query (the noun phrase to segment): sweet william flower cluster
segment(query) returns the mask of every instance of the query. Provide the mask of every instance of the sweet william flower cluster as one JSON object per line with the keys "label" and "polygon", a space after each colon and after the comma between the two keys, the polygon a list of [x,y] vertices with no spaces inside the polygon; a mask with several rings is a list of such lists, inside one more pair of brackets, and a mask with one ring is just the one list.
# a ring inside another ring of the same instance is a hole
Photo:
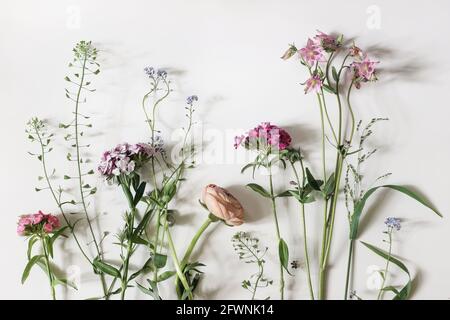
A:
{"label": "sweet william flower cluster", "polygon": [[234,146],[237,149],[240,145],[247,149],[264,150],[264,149],[271,150],[285,150],[290,146],[292,139],[288,132],[282,128],[268,122],[263,122],[254,128],[249,130],[245,135],[236,136]]}
{"label": "sweet william flower cluster", "polygon": [[46,214],[39,210],[37,213],[25,215],[21,216],[18,222],[17,231],[20,236],[28,236],[42,232],[46,233],[50,233],[55,231],[60,227],[60,223],[59,219],[55,216],[51,214]]}
{"label": "sweet william flower cluster", "polygon": [[143,165],[152,157],[160,151],[148,144],[143,143],[133,144],[123,143],[110,150],[104,152],[101,158],[98,168],[99,173],[107,179],[110,179],[121,174],[128,175],[130,174]]}

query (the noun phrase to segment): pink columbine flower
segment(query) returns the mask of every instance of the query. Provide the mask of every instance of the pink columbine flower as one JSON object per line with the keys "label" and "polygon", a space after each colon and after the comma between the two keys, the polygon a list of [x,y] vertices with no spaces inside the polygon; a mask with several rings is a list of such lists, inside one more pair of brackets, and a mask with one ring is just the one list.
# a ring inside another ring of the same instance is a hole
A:
{"label": "pink columbine flower", "polygon": [[60,228],[60,223],[59,219],[55,216],[51,214],[46,214],[41,211],[36,212],[38,213],[32,214],[24,215],[19,218],[17,229],[17,233],[22,236],[34,234],[39,234],[43,232],[48,233],[54,232],[56,229]]}
{"label": "pink columbine flower", "polygon": [[254,149],[258,150],[268,148],[271,150],[282,150],[286,149],[290,146],[291,142],[291,137],[288,132],[281,128],[268,122],[264,122],[252,129],[247,132],[247,135],[243,135],[235,137],[235,148],[241,145],[248,149]]}
{"label": "pink columbine flower", "polygon": [[355,57],[361,59],[363,57],[363,53],[361,49],[360,48],[353,44],[350,48],[349,51],[349,55],[353,57]]}
{"label": "pink columbine flower", "polygon": [[237,136],[233,139],[235,140],[234,144],[234,148],[236,149],[241,145],[245,138],[245,136],[243,135],[239,135],[241,136]]}
{"label": "pink columbine flower", "polygon": [[314,37],[314,41],[316,45],[321,46],[324,50],[329,51],[334,51],[338,49],[339,48],[339,44],[337,40],[337,37],[330,35],[327,34],[318,30],[317,29],[318,34]]}
{"label": "pink columbine flower", "polygon": [[311,39],[308,39],[307,44],[307,45],[299,50],[300,55],[307,64],[311,66],[315,64],[317,62],[323,62],[325,61],[324,52],[323,48]]}
{"label": "pink columbine flower", "polygon": [[312,91],[317,93],[321,91],[323,83],[319,75],[315,74],[317,75],[314,75],[306,81],[305,86],[306,84],[305,90],[305,94],[306,94]]}
{"label": "pink columbine flower", "polygon": [[371,81],[376,80],[375,73],[376,72],[375,67],[379,62],[375,61],[371,61],[367,56],[368,55],[364,55],[363,59],[360,61],[356,61],[352,63],[352,66],[355,73],[355,77],[358,78],[362,79],[364,81]]}

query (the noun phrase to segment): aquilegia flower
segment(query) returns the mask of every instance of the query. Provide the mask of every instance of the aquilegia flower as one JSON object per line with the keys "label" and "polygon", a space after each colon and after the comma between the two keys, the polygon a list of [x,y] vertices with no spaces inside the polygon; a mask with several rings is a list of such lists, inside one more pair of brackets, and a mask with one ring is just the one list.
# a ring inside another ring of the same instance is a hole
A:
{"label": "aquilegia flower", "polygon": [[351,66],[354,72],[354,78],[356,83],[363,82],[373,81],[377,80],[375,66],[380,62],[370,60],[367,56],[367,54],[364,54],[362,59],[359,62],[358,60],[352,63]]}
{"label": "aquilegia flower", "polygon": [[312,66],[317,62],[324,62],[325,60],[324,54],[324,50],[321,45],[316,44],[318,43],[308,38],[307,45],[299,50],[299,53],[302,58],[308,65]]}
{"label": "aquilegia flower", "polygon": [[286,60],[290,58],[298,52],[298,50],[293,44],[289,46],[289,47],[286,51],[281,57],[281,59]]}
{"label": "aquilegia flower", "polygon": [[208,184],[202,191],[202,201],[211,213],[215,216],[221,220],[225,221],[229,225],[236,226],[240,225],[244,223],[244,210],[242,206],[238,200],[230,193],[225,189],[218,186],[214,184]]}
{"label": "aquilegia flower", "polygon": [[337,37],[330,35],[324,33],[318,30],[317,29],[318,34],[314,37],[314,40],[316,44],[321,46],[325,51],[333,51],[337,50],[340,46],[340,44],[337,38]]}
{"label": "aquilegia flower", "polygon": [[385,222],[384,222],[387,227],[392,229],[396,229],[397,231],[401,229],[401,220],[398,218],[393,217],[389,217],[385,219]]}
{"label": "aquilegia flower", "polygon": [[305,90],[305,94],[311,92],[311,91],[316,92],[316,93],[321,91],[322,87],[322,81],[319,75],[315,74],[317,75],[310,76],[312,77],[308,79],[305,84],[306,85]]}
{"label": "aquilegia flower", "polygon": [[270,151],[277,150],[283,150],[287,149],[290,145],[292,140],[288,132],[281,128],[268,122],[264,122],[252,129],[245,135],[236,136],[234,146],[237,149],[241,145],[248,149],[257,150],[266,150]]}
{"label": "aquilegia flower", "polygon": [[98,169],[98,170],[107,180],[123,174],[127,176],[143,165],[158,152],[155,148],[148,144],[143,143],[133,144],[124,143],[118,145],[113,149],[103,153]]}
{"label": "aquilegia flower", "polygon": [[39,210],[38,212],[34,214],[23,215],[19,218],[17,229],[17,233],[22,236],[26,236],[34,234],[50,233],[53,232],[60,227],[60,223],[58,218],[51,214],[46,214]]}

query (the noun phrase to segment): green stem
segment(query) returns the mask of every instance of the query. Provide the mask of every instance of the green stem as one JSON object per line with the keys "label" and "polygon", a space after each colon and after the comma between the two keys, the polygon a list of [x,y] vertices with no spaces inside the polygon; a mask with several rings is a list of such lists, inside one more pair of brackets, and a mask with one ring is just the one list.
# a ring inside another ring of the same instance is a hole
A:
{"label": "green stem", "polygon": [[131,215],[127,223],[127,250],[126,255],[123,266],[122,283],[121,300],[124,300],[128,284],[128,279],[129,263],[131,256],[133,252],[133,243],[131,240],[134,228],[134,223],[136,211],[136,208],[133,202],[133,198],[128,184],[121,183],[122,188],[124,193],[125,194],[131,211]]}
{"label": "green stem", "polygon": [[[180,269],[181,269],[183,273],[186,266],[189,262],[190,257],[199,239],[212,222],[212,220],[208,217],[204,223],[201,226],[192,239],[181,261],[180,265]],[[178,276],[175,281],[175,286],[180,299],[181,297],[181,292],[179,292],[178,287],[179,289],[178,281],[179,283],[180,279]]]}
{"label": "green stem", "polygon": [[176,271],[178,277],[179,277],[182,284],[184,288],[187,292],[189,292],[188,296],[191,301],[193,299],[193,295],[191,291],[191,289],[187,280],[183,272],[182,271],[180,263],[177,256],[176,251],[168,225],[167,221],[166,220],[165,226],[169,247],[169,248],[171,255]]}
{"label": "green stem", "polygon": [[[314,293],[312,284],[312,280],[310,268],[310,262],[307,241],[307,233],[305,213],[305,208],[304,203],[301,203],[301,213],[302,225],[304,241],[304,249],[307,271],[307,276],[310,295],[311,300],[314,300]],[[301,168],[302,167],[303,178],[303,182],[301,185],[300,182],[299,176],[293,162],[291,162],[291,164],[294,174],[295,175],[297,184],[299,188],[299,197],[301,197],[301,192],[300,185],[304,186],[305,176],[303,162],[300,157]]]}
{"label": "green stem", "polygon": [[351,129],[349,141],[351,143],[352,140],[354,135],[355,129],[355,117],[350,101],[350,96],[351,92],[354,82],[354,80],[352,80],[347,93],[347,102],[349,110],[351,117],[352,122],[351,123]]}
{"label": "green stem", "polygon": [[189,260],[193,250],[195,247],[199,239],[204,232],[212,222],[212,220],[208,217],[204,223],[201,226],[197,232],[192,239],[189,245],[181,262],[181,269],[183,270],[187,263],[189,263]]}
{"label": "green stem", "polygon": [[[275,225],[276,229],[277,243],[279,244],[281,240],[279,225],[278,221],[276,205],[274,192],[273,187],[273,183],[271,167],[269,164],[269,178],[270,192],[272,205],[272,209],[274,217]],[[284,279],[284,273],[283,266],[281,262],[281,257],[279,257],[280,263],[280,290],[281,300],[284,300],[284,288],[285,284]]]}
{"label": "green stem", "polygon": [[45,154],[42,138],[38,130],[34,130],[37,136],[41,147],[41,161],[43,169],[44,177],[47,184],[49,190],[63,217],[63,218],[70,230],[79,249],[88,262],[92,265],[92,262],[83,249],[77,237],[75,232],[74,227],[70,222],[65,212],[61,203],[56,195],[50,180],[46,164]]}
{"label": "green stem", "polygon": [[388,257],[383,275],[383,279],[382,284],[377,297],[377,300],[380,300],[382,297],[384,292],[383,289],[385,285],[386,280],[389,267],[392,254],[392,230],[391,227],[389,231],[388,229],[389,243]]}
{"label": "green stem", "polygon": [[[89,230],[91,234],[98,256],[101,257],[101,252],[91,223],[90,218],[87,211],[87,207],[85,201],[83,186],[82,177],[83,176],[81,168],[80,155],[81,155],[79,141],[78,111],[79,107],[81,93],[85,76],[87,57],[85,53],[81,70],[81,75],[80,82],[77,93],[75,103],[75,119],[74,123],[75,133],[75,142],[77,163],[78,177],[79,190],[83,209],[88,225]],[[103,273],[100,273],[101,282],[103,291],[106,296],[107,294],[107,287],[105,278]]]}
{"label": "green stem", "polygon": [[350,281],[351,269],[352,260],[353,254],[354,241],[355,240],[351,239],[350,240],[349,248],[347,265],[346,282],[345,287],[344,300],[347,300],[348,298],[348,293]]}
{"label": "green stem", "polygon": [[44,255],[46,263],[47,274],[49,279],[49,283],[51,292],[52,300],[56,300],[55,288],[53,284],[53,275],[51,269],[49,258],[49,255],[46,247],[46,243],[43,236],[42,238],[41,236],[42,245],[44,253]]}
{"label": "green stem", "polygon": [[327,217],[324,223],[326,231],[326,237],[324,237],[326,245],[321,247],[323,251],[324,247],[326,252],[322,251],[319,280],[320,281],[319,288],[319,295],[323,300],[325,297],[327,264],[330,251],[334,228],[334,225],[336,210],[340,181],[342,173],[343,158],[345,157],[344,151],[342,148],[343,112],[339,89],[339,80],[346,61],[349,55],[347,54],[343,61],[338,73],[338,78],[336,81],[336,95],[338,106],[338,124],[337,149],[335,173],[335,188],[331,199],[329,221]]}

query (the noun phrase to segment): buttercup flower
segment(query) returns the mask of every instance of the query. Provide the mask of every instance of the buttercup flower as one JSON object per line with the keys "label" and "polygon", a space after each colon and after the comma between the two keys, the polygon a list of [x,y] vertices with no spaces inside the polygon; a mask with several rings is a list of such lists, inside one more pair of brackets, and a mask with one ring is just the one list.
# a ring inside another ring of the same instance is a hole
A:
{"label": "buttercup flower", "polygon": [[140,143],[131,145],[127,143],[123,143],[118,145],[113,149],[103,153],[98,169],[98,170],[106,179],[110,179],[114,177],[123,174],[128,175],[133,172],[139,167],[141,166],[157,153],[157,149],[148,144]]}
{"label": "buttercup flower", "polygon": [[248,149],[254,149],[258,150],[268,148],[272,150],[283,150],[289,147],[292,140],[290,135],[283,129],[279,127],[268,122],[264,122],[256,127],[248,131],[247,135],[236,136],[235,139],[234,147],[237,148],[241,145]]}
{"label": "buttercup flower", "polygon": [[50,214],[46,214],[41,211],[36,212],[38,213],[32,214],[24,215],[19,218],[17,229],[17,233],[22,236],[25,236],[33,234],[38,234],[42,232],[49,233],[53,232],[60,227],[59,219],[55,216]]}
{"label": "buttercup flower", "polygon": [[389,228],[396,229],[397,231],[401,229],[401,220],[398,218],[392,217],[387,217],[384,223]]}
{"label": "buttercup flower", "polygon": [[202,201],[206,206],[211,213],[218,218],[225,221],[229,225],[238,226],[244,223],[244,210],[242,206],[238,200],[230,193],[225,189],[218,186],[214,184],[209,184],[203,189],[202,194]]}
{"label": "buttercup flower", "polygon": [[321,91],[322,85],[323,84],[321,79],[319,75],[314,75],[306,81],[305,86],[306,84],[305,90],[305,94],[306,94],[312,91],[317,93]]}
{"label": "buttercup flower", "polygon": [[311,39],[308,39],[307,44],[305,47],[300,49],[299,51],[300,55],[307,64],[311,66],[315,64],[317,62],[323,62],[325,61],[324,52],[323,48]]}

